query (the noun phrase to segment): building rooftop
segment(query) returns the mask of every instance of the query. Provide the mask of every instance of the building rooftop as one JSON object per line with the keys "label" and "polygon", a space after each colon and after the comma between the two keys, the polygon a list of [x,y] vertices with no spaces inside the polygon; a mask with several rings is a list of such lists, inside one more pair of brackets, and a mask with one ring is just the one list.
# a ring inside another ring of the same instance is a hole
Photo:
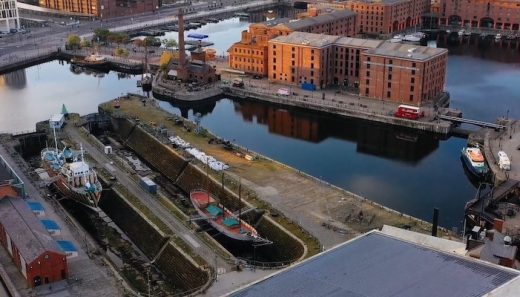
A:
{"label": "building rooftop", "polygon": [[335,42],[339,38],[338,36],[321,34],[310,33],[302,32],[292,32],[291,34],[284,36],[279,36],[269,41],[275,42],[282,43],[303,45],[311,47],[323,47],[331,44]]}
{"label": "building rooftop", "polygon": [[[466,257],[437,250],[424,245],[414,243],[376,231],[372,231],[298,264],[274,274],[247,287],[231,293],[230,296],[242,297],[313,296],[380,297],[390,296],[411,297],[441,297],[448,296],[467,297],[482,296],[502,287],[506,283],[518,279],[519,272]],[[501,297],[514,295],[492,295]]]}
{"label": "building rooftop", "polygon": [[53,114],[50,119],[50,121],[57,122],[61,121],[64,117],[64,115],[62,114]]}
{"label": "building rooftop", "polygon": [[289,21],[284,24],[286,27],[295,30],[299,30],[310,27],[310,26],[329,23],[335,20],[341,19],[356,15],[356,13],[349,10],[339,10],[331,13],[322,14],[314,17],[310,17],[298,20],[293,21]]}
{"label": "building rooftop", "polygon": [[289,18],[277,18],[275,19],[266,21],[258,23],[252,24],[252,26],[257,25],[264,25],[268,27],[272,27],[278,25],[278,24],[282,24],[290,22],[292,20]]}
{"label": "building rooftop", "polygon": [[[25,197],[25,190],[23,181],[21,179],[11,167],[4,158],[4,157],[0,155],[0,185],[10,185],[12,186],[11,190],[13,190],[23,197]],[[4,189],[4,194],[9,192],[10,193],[9,189]],[[2,196],[0,194],[0,199]],[[14,195],[9,195],[12,196]]]}
{"label": "building rooftop", "polygon": [[493,238],[491,241],[487,236],[484,240],[484,244],[481,251],[480,255],[480,259],[495,264],[499,264],[501,259],[514,259],[517,253],[518,247],[513,245],[508,245],[504,244],[504,239],[505,235],[499,232],[489,231],[493,233]]}
{"label": "building rooftop", "polygon": [[347,46],[353,46],[365,48],[375,48],[381,45],[384,41],[372,39],[363,39],[357,38],[343,37],[339,37],[335,42],[336,45]]}
{"label": "building rooftop", "polygon": [[394,57],[413,60],[424,61],[439,55],[447,53],[447,49],[426,47],[424,46],[387,42],[383,42],[379,47],[366,51],[367,54],[380,55],[378,56]]}
{"label": "building rooftop", "polygon": [[51,251],[56,253],[63,254],[48,232],[44,228],[42,224],[36,216],[31,211],[25,201],[21,198],[6,197],[0,201],[0,222],[17,247],[21,255],[28,265],[39,256],[47,251]]}
{"label": "building rooftop", "polygon": [[410,2],[410,0],[351,0],[346,2],[356,3],[373,4],[379,4],[381,3],[385,5],[390,5],[398,3],[406,2]]}

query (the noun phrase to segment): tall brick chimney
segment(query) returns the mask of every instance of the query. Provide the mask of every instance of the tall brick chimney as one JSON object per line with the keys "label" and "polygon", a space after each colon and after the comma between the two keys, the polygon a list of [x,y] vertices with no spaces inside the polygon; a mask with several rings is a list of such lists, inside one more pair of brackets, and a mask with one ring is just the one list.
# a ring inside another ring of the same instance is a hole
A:
{"label": "tall brick chimney", "polygon": [[185,82],[188,78],[188,73],[186,59],[185,45],[184,36],[184,27],[183,10],[179,8],[178,13],[178,42],[179,56],[177,72],[177,78]]}
{"label": "tall brick chimney", "polygon": [[185,51],[184,30],[184,24],[183,13],[182,9],[179,9],[178,14],[178,38],[179,58],[179,67],[180,65],[184,66],[185,64],[186,58]]}
{"label": "tall brick chimney", "polygon": [[494,229],[499,232],[502,233],[503,231],[503,227],[504,221],[500,219],[495,218],[494,221]]}

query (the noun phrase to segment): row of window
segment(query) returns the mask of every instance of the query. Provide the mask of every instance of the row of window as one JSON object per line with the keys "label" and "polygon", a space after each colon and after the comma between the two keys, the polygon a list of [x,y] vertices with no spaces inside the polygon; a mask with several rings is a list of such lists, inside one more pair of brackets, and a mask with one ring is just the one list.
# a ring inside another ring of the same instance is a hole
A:
{"label": "row of window", "polygon": [[[368,97],[370,93],[369,90],[368,86],[366,89],[365,87],[365,96]],[[386,96],[387,99],[391,99],[391,91],[387,91]],[[411,94],[409,96],[409,101],[412,102],[413,102],[414,98],[414,96],[415,95]]]}
{"label": "row of window", "polygon": [[254,59],[238,57],[234,56],[236,57],[233,57],[233,60],[239,62],[246,62],[250,63],[259,64],[263,65],[263,60],[259,59]]}
{"label": "row of window", "polygon": [[252,54],[260,55],[261,53],[261,51],[248,50],[237,48],[235,46],[234,51],[235,53]]}

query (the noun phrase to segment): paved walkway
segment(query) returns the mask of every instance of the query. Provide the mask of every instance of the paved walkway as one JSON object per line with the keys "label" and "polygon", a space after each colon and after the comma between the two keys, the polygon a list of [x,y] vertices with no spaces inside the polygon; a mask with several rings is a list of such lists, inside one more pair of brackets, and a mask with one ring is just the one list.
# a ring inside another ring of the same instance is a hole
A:
{"label": "paved walkway", "polygon": [[486,156],[488,162],[493,162],[496,166],[491,166],[492,169],[499,170],[498,165],[498,151],[504,151],[509,157],[511,164],[511,171],[505,171],[501,170],[507,178],[520,181],[520,121],[516,120],[511,120],[504,131],[500,133],[493,132],[490,137],[490,145],[492,156]]}
{"label": "paved walkway", "polygon": [[[281,88],[289,91],[288,99],[304,102],[313,103],[338,107],[342,107],[362,112],[368,112],[382,115],[391,116],[396,112],[397,108],[401,103],[379,100],[370,99],[362,97],[353,89],[343,89],[330,87],[324,90],[320,90],[312,91],[304,90],[296,86],[292,86],[276,83],[269,82],[267,78],[259,79],[255,79],[250,77],[243,78],[245,90],[251,90],[255,92],[264,94],[275,95]],[[435,114],[433,107],[427,105],[422,107],[426,116],[419,121],[433,121]],[[238,75],[222,72],[222,79],[230,81]],[[223,67],[227,68],[224,62],[218,62],[217,68]]]}

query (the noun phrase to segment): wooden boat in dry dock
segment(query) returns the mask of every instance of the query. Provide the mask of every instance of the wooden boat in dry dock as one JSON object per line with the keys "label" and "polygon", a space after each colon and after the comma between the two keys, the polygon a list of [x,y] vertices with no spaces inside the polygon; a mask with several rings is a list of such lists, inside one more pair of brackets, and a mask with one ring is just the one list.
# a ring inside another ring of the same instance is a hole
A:
{"label": "wooden boat in dry dock", "polygon": [[269,241],[259,236],[255,228],[230,211],[221,204],[206,191],[204,190],[195,190],[190,193],[190,199],[194,207],[197,211],[201,218],[209,222],[211,226],[223,234],[230,238],[241,241],[249,241],[254,243],[258,243],[260,242],[265,243]]}

